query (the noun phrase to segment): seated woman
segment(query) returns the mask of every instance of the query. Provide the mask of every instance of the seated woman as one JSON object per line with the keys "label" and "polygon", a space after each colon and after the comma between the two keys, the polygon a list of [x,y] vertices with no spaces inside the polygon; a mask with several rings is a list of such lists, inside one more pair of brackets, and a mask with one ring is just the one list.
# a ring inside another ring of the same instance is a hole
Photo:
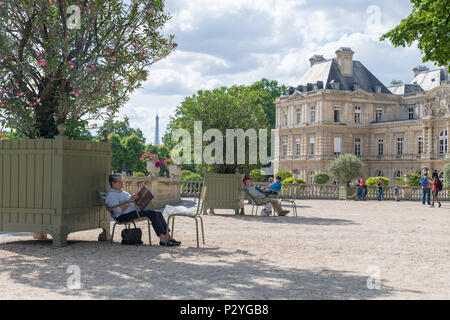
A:
{"label": "seated woman", "polygon": [[262,193],[258,191],[255,187],[251,186],[251,178],[247,176],[243,179],[244,185],[245,183],[244,189],[253,199],[256,203],[260,205],[263,204],[270,203],[273,207],[276,213],[280,216],[284,216],[288,214],[290,210],[283,210],[278,200],[276,199],[271,198],[267,197]]}
{"label": "seated woman", "polygon": [[[130,195],[129,193],[122,190],[123,186],[123,177],[119,174],[111,174],[109,177],[109,181],[111,188],[106,197],[105,201],[109,208],[121,204],[119,207],[112,209],[117,221],[120,223],[133,220],[138,218],[136,211],[136,206],[131,202],[138,198],[138,194]],[[139,216],[144,216],[150,219],[153,227],[157,235],[160,239],[160,245],[165,246],[167,241],[167,246],[177,246],[181,244],[181,242],[177,241],[170,236],[170,234],[166,234],[167,224],[161,212],[150,210],[139,211]]]}
{"label": "seated woman", "polygon": [[273,194],[278,195],[281,190],[282,182],[281,183],[282,178],[279,176],[276,177],[277,181],[278,182],[274,183],[274,179],[272,178],[269,179],[269,185],[270,189],[264,189],[257,187],[256,188],[258,191],[266,195],[270,195]]}

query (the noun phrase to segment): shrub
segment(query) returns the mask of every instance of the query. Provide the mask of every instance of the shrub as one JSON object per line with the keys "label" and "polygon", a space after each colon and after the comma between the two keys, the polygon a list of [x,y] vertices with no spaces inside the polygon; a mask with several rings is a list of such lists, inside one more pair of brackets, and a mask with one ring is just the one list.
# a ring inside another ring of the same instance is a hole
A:
{"label": "shrub", "polygon": [[416,173],[412,173],[407,175],[409,181],[408,182],[408,186],[413,187],[420,187],[421,185],[420,183],[421,177],[422,176]]}
{"label": "shrub", "polygon": [[378,182],[378,179],[381,179],[385,187],[388,187],[390,183],[390,179],[385,177],[371,177],[366,180],[366,184],[369,186],[376,186]]}
{"label": "shrub", "polygon": [[400,179],[395,179],[394,184],[398,186],[406,186],[406,182],[405,177],[401,176],[403,177]]}
{"label": "shrub", "polygon": [[182,179],[184,180],[185,177],[190,175],[194,173],[193,172],[189,170],[181,170]]}
{"label": "shrub", "polygon": [[450,187],[450,163],[448,163],[444,168],[443,173],[444,171],[444,179],[446,187]]}
{"label": "shrub", "polygon": [[189,181],[202,181],[203,179],[200,175],[196,173],[193,173],[189,175],[184,178],[184,180]]}
{"label": "shrub", "polygon": [[363,165],[362,161],[356,156],[352,154],[344,154],[332,161],[328,167],[328,170],[333,177],[334,177],[336,181],[343,185],[347,185],[353,180],[363,175],[362,174],[361,169]]}
{"label": "shrub", "polygon": [[306,181],[303,179],[300,178],[296,179],[297,184],[306,184]]}
{"label": "shrub", "polygon": [[281,182],[284,184],[293,184],[295,180],[294,179],[293,177],[290,177],[285,179]]}
{"label": "shrub", "polygon": [[313,182],[316,184],[326,184],[328,183],[330,179],[330,175],[326,173],[320,172],[318,173],[316,173],[313,177]]}
{"label": "shrub", "polygon": [[261,170],[259,169],[255,169],[250,172],[250,177],[255,181],[260,182],[265,180],[265,175],[263,175]]}
{"label": "shrub", "polygon": [[288,178],[291,178],[293,175],[291,171],[285,170],[280,170],[282,171],[278,171],[275,175],[275,177],[279,176],[282,178],[282,182],[283,181]]}
{"label": "shrub", "polygon": [[146,174],[142,172],[134,172],[134,177],[146,177]]}

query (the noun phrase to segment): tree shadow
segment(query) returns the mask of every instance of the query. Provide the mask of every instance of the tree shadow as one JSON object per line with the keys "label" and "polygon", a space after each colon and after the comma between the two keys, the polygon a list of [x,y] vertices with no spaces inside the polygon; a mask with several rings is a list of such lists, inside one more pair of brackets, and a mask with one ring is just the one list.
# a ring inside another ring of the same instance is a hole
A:
{"label": "tree shadow", "polygon": [[[81,293],[95,299],[282,299],[363,299],[388,298],[397,291],[383,283],[380,290],[371,290],[367,288],[368,275],[357,274],[341,270],[309,270],[297,268],[280,268],[245,251],[214,248],[170,248],[154,246],[124,246],[114,244],[85,241],[68,241],[72,244],[64,248],[54,248],[49,245],[49,241],[18,241],[0,244],[0,249],[12,253],[0,261],[1,269],[13,282],[74,298],[79,297]],[[77,265],[80,269],[82,290],[70,290],[66,287],[67,279],[72,275],[66,271],[69,265]]]}

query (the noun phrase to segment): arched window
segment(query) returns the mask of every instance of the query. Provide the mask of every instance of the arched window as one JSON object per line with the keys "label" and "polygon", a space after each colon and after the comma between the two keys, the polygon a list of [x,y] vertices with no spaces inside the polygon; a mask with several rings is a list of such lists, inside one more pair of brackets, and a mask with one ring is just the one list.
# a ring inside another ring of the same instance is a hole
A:
{"label": "arched window", "polygon": [[397,170],[394,174],[394,179],[401,179],[403,174],[402,172],[398,170],[398,172]]}
{"label": "arched window", "polygon": [[442,171],[439,175],[439,180],[440,178],[441,182],[444,182],[445,181],[444,177],[444,173]]}
{"label": "arched window", "polygon": [[382,170],[378,170],[376,174],[376,177],[384,177],[384,174]]}
{"label": "arched window", "polygon": [[315,174],[314,170],[313,172],[312,170],[310,173],[310,183],[313,184],[314,184],[314,182],[313,178]]}
{"label": "arched window", "polygon": [[359,138],[355,138],[355,155],[357,156],[361,156],[361,139]]}
{"label": "arched window", "polygon": [[440,154],[444,154],[447,153],[448,149],[448,134],[447,130],[444,130],[440,132],[439,137],[439,152]]}

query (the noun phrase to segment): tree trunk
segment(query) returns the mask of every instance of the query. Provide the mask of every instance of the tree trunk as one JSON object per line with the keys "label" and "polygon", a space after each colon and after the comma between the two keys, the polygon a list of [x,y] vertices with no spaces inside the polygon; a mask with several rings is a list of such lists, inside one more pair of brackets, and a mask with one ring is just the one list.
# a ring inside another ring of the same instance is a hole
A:
{"label": "tree trunk", "polygon": [[51,139],[57,134],[55,118],[55,102],[52,98],[52,100],[43,101],[42,106],[36,105],[35,110],[36,122],[35,126],[36,130],[36,136],[48,139]]}

